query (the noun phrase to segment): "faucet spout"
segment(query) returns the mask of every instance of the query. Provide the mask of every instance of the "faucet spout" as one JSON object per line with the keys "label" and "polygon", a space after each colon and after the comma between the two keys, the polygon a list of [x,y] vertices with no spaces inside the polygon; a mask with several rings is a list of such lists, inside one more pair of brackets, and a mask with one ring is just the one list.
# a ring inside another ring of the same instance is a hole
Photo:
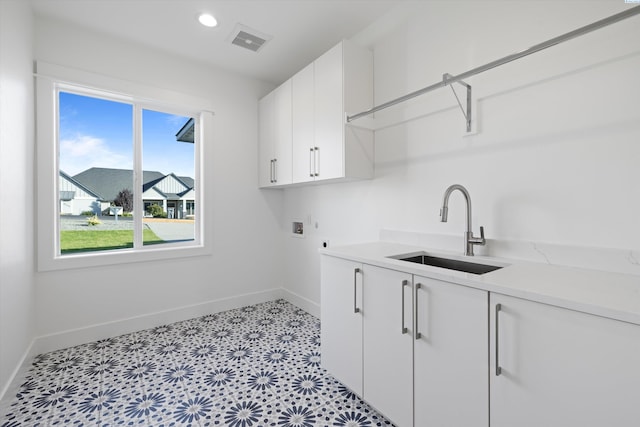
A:
{"label": "faucet spout", "polygon": [[466,222],[467,228],[465,234],[465,255],[470,256],[474,256],[473,245],[485,245],[486,242],[484,236],[484,229],[481,225],[480,230],[481,236],[477,237],[473,236],[472,225],[472,212],[470,195],[466,188],[458,184],[454,184],[447,188],[444,194],[442,206],[440,212],[441,222],[447,222],[448,218],[448,203],[451,193],[458,189],[463,195],[466,202]]}

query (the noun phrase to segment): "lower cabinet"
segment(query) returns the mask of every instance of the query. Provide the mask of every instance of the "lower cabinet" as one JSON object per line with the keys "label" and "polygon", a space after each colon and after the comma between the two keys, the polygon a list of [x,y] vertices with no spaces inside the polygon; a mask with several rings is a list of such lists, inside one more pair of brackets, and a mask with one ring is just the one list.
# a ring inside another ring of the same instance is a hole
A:
{"label": "lower cabinet", "polygon": [[534,302],[491,293],[490,300],[491,359],[490,364],[490,426],[495,427],[597,427],[624,427],[640,425],[640,326]]}
{"label": "lower cabinet", "polygon": [[414,339],[414,410],[416,427],[436,426],[487,427],[489,420],[489,398],[487,368],[488,362],[488,327],[487,314],[488,292],[418,276],[414,276],[415,331],[418,335]]}
{"label": "lower cabinet", "polygon": [[412,276],[406,273],[365,265],[364,302],[363,303],[364,337],[363,341],[364,359],[364,399],[399,427],[413,426],[413,375]]}
{"label": "lower cabinet", "polygon": [[464,426],[488,426],[488,380],[487,375],[488,351],[487,292],[387,269],[365,265],[363,316],[364,324],[364,399],[398,426]]}
{"label": "lower cabinet", "polygon": [[359,396],[363,396],[363,367],[362,339],[363,329],[362,316],[363,268],[362,264],[338,258],[327,256],[321,256],[321,342],[322,366]]}
{"label": "lower cabinet", "polygon": [[493,293],[411,274],[322,255],[322,363],[327,370],[399,427],[461,426],[522,427],[627,427],[640,425],[640,326],[531,301]]}

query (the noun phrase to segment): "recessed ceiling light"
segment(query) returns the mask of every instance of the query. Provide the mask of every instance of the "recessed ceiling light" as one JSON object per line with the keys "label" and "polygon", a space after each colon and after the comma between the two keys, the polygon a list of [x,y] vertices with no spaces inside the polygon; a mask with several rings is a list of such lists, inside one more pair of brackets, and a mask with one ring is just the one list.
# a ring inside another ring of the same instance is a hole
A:
{"label": "recessed ceiling light", "polygon": [[207,13],[203,13],[198,16],[198,18],[199,22],[203,25],[209,27],[213,27],[217,26],[217,22],[216,18],[212,15]]}

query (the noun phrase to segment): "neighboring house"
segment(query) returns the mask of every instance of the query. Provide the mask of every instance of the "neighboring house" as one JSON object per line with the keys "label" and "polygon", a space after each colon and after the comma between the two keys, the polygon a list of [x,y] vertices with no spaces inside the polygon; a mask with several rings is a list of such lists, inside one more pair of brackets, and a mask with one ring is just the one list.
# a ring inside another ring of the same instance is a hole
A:
{"label": "neighboring house", "polygon": [[[156,171],[143,171],[143,181],[142,196],[145,212],[148,206],[155,204],[162,206],[168,217],[182,219],[189,215],[195,215],[195,203],[194,180],[190,177],[179,177],[172,173],[166,175]],[[72,177],[71,182],[78,184],[101,200],[106,202],[106,206],[101,210],[104,211],[123,189],[128,189],[135,194],[131,189],[133,180],[133,171],[129,169],[117,169],[92,167]],[[61,171],[61,180],[63,175],[69,177]],[[66,198],[72,194],[65,194]],[[62,185],[61,188],[61,199],[62,197]]]}
{"label": "neighboring house", "polygon": [[110,203],[102,199],[102,197],[74,179],[62,171],[60,171],[59,178],[59,187],[60,213],[67,215],[79,215],[84,212],[91,211],[97,214],[108,208]]}
{"label": "neighboring house", "polygon": [[167,218],[185,218],[186,215],[195,215],[195,193],[193,189],[193,179],[185,177],[178,177],[172,173],[155,180],[144,183],[142,196],[145,212],[150,205],[155,204],[162,205],[164,210],[167,214]]}

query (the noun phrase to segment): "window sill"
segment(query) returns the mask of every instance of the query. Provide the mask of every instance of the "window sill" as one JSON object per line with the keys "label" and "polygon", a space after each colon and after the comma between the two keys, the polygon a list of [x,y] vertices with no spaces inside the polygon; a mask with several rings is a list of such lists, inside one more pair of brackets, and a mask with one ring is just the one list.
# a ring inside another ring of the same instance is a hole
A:
{"label": "window sill", "polygon": [[38,264],[38,271],[40,272],[97,267],[112,265],[149,262],[192,257],[207,256],[213,255],[211,249],[203,245],[196,246],[194,245],[178,247],[171,245],[172,246],[160,248],[156,247],[145,249],[125,249],[114,251],[97,252],[63,255],[50,259],[39,259]]}

